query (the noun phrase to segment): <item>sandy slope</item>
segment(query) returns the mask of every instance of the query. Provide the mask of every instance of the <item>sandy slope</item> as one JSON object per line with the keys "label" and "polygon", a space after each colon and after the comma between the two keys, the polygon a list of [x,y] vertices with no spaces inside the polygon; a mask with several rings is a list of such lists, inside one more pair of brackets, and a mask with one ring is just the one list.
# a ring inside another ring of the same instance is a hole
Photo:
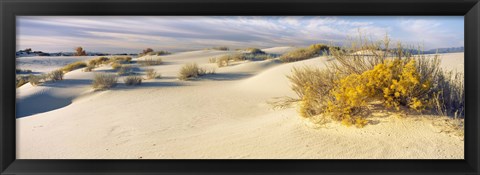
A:
{"label": "sandy slope", "polygon": [[[463,158],[463,142],[460,138],[444,133],[432,124],[433,120],[423,117],[410,117],[404,118],[386,113],[372,119],[374,124],[369,125],[362,129],[344,127],[333,123],[317,129],[308,126],[298,115],[295,108],[274,110],[266,102],[274,97],[285,96],[295,97],[285,77],[294,66],[322,66],[327,59],[323,57],[292,63],[282,64],[274,60],[247,62],[227,67],[217,68],[217,74],[205,76],[201,80],[184,82],[175,78],[182,64],[189,62],[196,62],[203,66],[214,67],[207,59],[219,56],[230,52],[209,50],[180,53],[162,57],[166,64],[152,67],[164,75],[165,79],[147,80],[139,87],[126,87],[120,80],[120,85],[113,90],[94,92],[88,86],[92,73],[76,71],[67,74],[65,81],[37,87],[24,86],[19,89],[17,104],[23,109],[45,108],[57,102],[39,104],[38,102],[51,96],[64,101],[58,102],[66,105],[17,119],[17,158],[23,159],[38,158],[141,158],[145,159],[170,158],[355,158]],[[65,88],[62,83],[75,85],[74,88]],[[464,57],[449,60],[455,63]],[[280,51],[286,48],[272,48],[271,50]]]}

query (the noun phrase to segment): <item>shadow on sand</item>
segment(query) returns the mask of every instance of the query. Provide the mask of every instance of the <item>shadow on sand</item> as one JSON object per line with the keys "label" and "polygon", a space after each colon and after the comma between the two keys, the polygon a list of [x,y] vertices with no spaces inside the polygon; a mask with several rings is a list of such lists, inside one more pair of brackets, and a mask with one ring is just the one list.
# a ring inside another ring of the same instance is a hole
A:
{"label": "shadow on sand", "polygon": [[209,80],[222,81],[226,81],[237,80],[247,78],[253,75],[254,74],[242,73],[217,73],[213,74],[209,74],[201,76],[198,80]]}

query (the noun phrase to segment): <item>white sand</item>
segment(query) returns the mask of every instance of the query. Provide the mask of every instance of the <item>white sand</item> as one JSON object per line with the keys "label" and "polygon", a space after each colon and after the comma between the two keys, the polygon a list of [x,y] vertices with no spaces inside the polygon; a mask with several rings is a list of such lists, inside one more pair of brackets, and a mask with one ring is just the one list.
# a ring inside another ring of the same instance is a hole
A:
{"label": "white sand", "polygon": [[18,69],[24,69],[31,70],[35,73],[47,73],[60,68],[68,64],[79,61],[86,61],[96,57],[97,56],[35,56],[33,57],[22,57],[16,58],[16,65]]}
{"label": "white sand", "polygon": [[[107,91],[93,92],[89,86],[93,74],[76,70],[65,75],[66,80],[36,87],[32,87],[28,84],[18,89],[17,95],[19,108],[25,117],[17,119],[17,159],[55,159],[59,158],[72,159],[134,159],[138,158],[149,159],[246,158],[275,159],[279,158],[306,159],[341,159],[345,158],[364,159],[389,158],[416,159],[432,159],[443,158],[464,159],[463,139],[444,132],[432,124],[434,120],[425,117],[413,116],[403,118],[388,114],[373,118],[374,123],[360,129],[342,126],[332,123],[323,128],[312,128],[298,116],[295,108],[273,110],[266,102],[274,97],[285,96],[295,97],[285,76],[290,73],[292,66],[322,66],[326,59],[322,57],[286,64],[277,63],[273,60],[249,62],[216,69],[217,74],[206,76],[196,81],[180,81],[176,79],[178,71],[182,65],[188,62],[198,62],[201,66],[216,67],[208,59],[232,52],[226,51],[203,50],[162,56],[166,64],[152,67],[166,78],[154,80],[145,80],[142,85],[135,87],[126,87],[121,80],[117,87]],[[448,54],[445,65],[463,64],[463,54]],[[288,47],[269,49],[279,53]],[[108,71],[109,66],[95,71]]]}

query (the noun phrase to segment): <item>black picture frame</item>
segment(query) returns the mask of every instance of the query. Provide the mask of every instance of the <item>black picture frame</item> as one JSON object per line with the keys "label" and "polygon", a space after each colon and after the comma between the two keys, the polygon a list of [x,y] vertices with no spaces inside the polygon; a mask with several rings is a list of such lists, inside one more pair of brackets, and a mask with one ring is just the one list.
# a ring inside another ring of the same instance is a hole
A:
{"label": "black picture frame", "polygon": [[[480,124],[478,119],[479,95],[478,83],[480,78],[479,68],[480,48],[480,5],[478,0],[298,0],[233,0],[227,1],[215,0],[196,1],[192,0],[77,0],[0,0],[0,36],[1,40],[0,51],[1,56],[0,67],[0,174],[215,174],[277,174],[281,173],[310,174],[445,174],[479,174],[480,170],[479,131]],[[15,17],[21,15],[165,15],[346,15],[401,15],[406,16],[425,15],[429,16],[444,15],[460,15],[465,17],[465,74],[466,106],[465,129],[465,160],[459,160],[19,160],[15,158],[16,147],[15,134],[15,72],[16,24]]]}

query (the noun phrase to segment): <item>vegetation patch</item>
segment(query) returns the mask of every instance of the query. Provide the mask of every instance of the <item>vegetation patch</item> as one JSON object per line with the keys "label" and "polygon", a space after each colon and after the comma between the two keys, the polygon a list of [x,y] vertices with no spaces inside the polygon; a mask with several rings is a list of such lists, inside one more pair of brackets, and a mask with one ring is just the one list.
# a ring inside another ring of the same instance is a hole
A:
{"label": "vegetation patch", "polygon": [[322,44],[313,44],[306,48],[300,48],[286,53],[279,57],[282,62],[294,62],[303,60],[313,58],[320,55],[324,53],[328,53],[330,48],[329,46]]}
{"label": "vegetation patch", "polygon": [[67,65],[62,68],[61,70],[65,73],[78,69],[82,68],[87,67],[87,64],[85,62],[81,61],[77,62],[75,62]]}
{"label": "vegetation patch", "polygon": [[156,72],[154,69],[146,69],[146,73],[147,79],[154,79],[161,78],[161,74]]}
{"label": "vegetation patch", "polygon": [[137,63],[138,63],[142,66],[148,66],[161,65],[163,63],[161,58],[146,58],[142,60],[138,60]]}
{"label": "vegetation patch", "polygon": [[179,75],[179,79],[182,80],[188,80],[195,79],[203,75],[208,74],[214,74],[215,72],[214,70],[208,71],[204,68],[200,68],[196,63],[191,63],[184,65],[180,70]]}
{"label": "vegetation patch", "polygon": [[133,86],[140,85],[142,82],[142,78],[139,76],[128,76],[124,78],[125,85],[129,86]]}
{"label": "vegetation patch", "polygon": [[88,62],[88,65],[91,66],[97,67],[101,65],[106,64],[110,62],[110,58],[106,57],[99,57],[94,59],[93,59]]}
{"label": "vegetation patch", "polygon": [[49,80],[54,81],[58,81],[63,80],[64,72],[61,70],[56,70],[51,72],[47,75],[47,76]]}
{"label": "vegetation patch", "polygon": [[[361,41],[362,45],[355,45],[356,47],[339,49],[330,47],[331,54],[337,60],[328,64],[326,69],[321,69],[311,67],[295,68],[288,77],[292,83],[292,90],[296,92],[299,97],[299,113],[302,117],[324,122],[332,120],[340,122],[346,126],[354,125],[361,128],[367,124],[370,111],[369,107],[372,103],[380,101],[386,109],[390,108],[398,111],[403,110],[410,110],[418,113],[429,112],[436,112],[441,115],[452,115],[464,117],[464,98],[463,75],[443,71],[439,65],[440,61],[436,56],[416,55],[409,53],[399,45],[395,51],[389,50],[389,39],[387,38],[382,42]],[[397,53],[395,54],[385,54],[363,55],[355,54],[360,50],[369,50],[373,53],[383,49],[385,53]]]}
{"label": "vegetation patch", "polygon": [[94,90],[103,90],[110,89],[116,86],[117,84],[118,77],[114,74],[100,73],[94,75],[94,80],[93,78],[92,86]]}

